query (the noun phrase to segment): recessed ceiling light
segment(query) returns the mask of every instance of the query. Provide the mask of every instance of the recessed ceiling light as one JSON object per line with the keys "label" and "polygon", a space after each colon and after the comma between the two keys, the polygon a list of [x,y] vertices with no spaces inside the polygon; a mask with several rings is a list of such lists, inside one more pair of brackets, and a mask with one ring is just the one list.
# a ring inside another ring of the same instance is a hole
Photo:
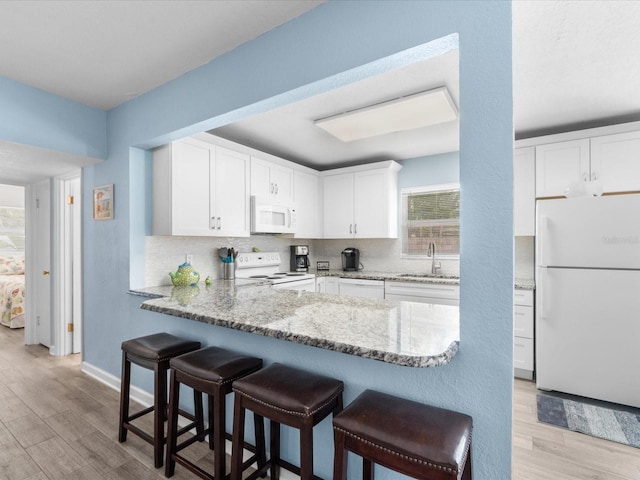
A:
{"label": "recessed ceiling light", "polygon": [[457,109],[446,87],[436,89],[411,95],[315,121],[316,125],[341,140],[347,142],[380,135],[434,125],[455,120],[458,116]]}

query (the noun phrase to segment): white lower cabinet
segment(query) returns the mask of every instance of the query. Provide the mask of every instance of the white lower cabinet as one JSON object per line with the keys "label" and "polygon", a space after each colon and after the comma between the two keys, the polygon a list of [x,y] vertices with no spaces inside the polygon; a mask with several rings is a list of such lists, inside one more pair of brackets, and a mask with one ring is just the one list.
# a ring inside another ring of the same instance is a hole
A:
{"label": "white lower cabinet", "polygon": [[338,282],[338,293],[345,296],[369,298],[384,299],[384,281],[382,280],[354,279],[356,278],[340,278]]}
{"label": "white lower cabinet", "polygon": [[459,290],[459,285],[449,284],[435,284],[415,282],[392,281],[385,281],[385,299],[399,301],[406,301],[458,306],[460,297]]}
{"label": "white lower cabinet", "polygon": [[533,379],[534,367],[534,302],[532,290],[526,290],[514,289],[514,296],[513,320],[514,324],[514,349],[513,353],[514,361],[514,374],[516,377]]}

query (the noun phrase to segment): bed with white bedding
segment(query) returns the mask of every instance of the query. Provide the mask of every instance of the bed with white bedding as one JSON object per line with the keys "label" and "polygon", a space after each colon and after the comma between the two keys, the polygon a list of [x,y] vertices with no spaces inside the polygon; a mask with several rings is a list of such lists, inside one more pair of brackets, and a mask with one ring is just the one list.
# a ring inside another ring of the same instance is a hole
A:
{"label": "bed with white bedding", "polygon": [[24,315],[25,291],[24,256],[6,256],[0,258],[0,324],[12,328],[20,328],[24,327],[25,320]]}

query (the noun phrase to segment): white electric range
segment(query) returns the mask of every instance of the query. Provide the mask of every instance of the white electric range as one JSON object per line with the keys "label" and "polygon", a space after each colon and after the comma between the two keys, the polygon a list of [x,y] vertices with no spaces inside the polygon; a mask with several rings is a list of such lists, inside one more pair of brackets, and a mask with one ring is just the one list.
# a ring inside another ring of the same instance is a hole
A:
{"label": "white electric range", "polygon": [[315,274],[300,272],[284,272],[280,271],[281,259],[279,252],[249,252],[237,254],[236,263],[235,277],[239,279],[263,279],[269,281],[276,288],[314,292],[316,290],[315,285]]}

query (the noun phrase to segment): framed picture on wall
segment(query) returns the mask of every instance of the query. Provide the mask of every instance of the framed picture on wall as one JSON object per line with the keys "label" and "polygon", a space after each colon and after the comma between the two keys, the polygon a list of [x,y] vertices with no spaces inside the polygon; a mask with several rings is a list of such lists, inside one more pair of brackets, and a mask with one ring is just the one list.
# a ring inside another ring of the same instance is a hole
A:
{"label": "framed picture on wall", "polygon": [[109,220],[113,219],[114,199],[114,193],[113,184],[97,187],[93,189],[93,220]]}

